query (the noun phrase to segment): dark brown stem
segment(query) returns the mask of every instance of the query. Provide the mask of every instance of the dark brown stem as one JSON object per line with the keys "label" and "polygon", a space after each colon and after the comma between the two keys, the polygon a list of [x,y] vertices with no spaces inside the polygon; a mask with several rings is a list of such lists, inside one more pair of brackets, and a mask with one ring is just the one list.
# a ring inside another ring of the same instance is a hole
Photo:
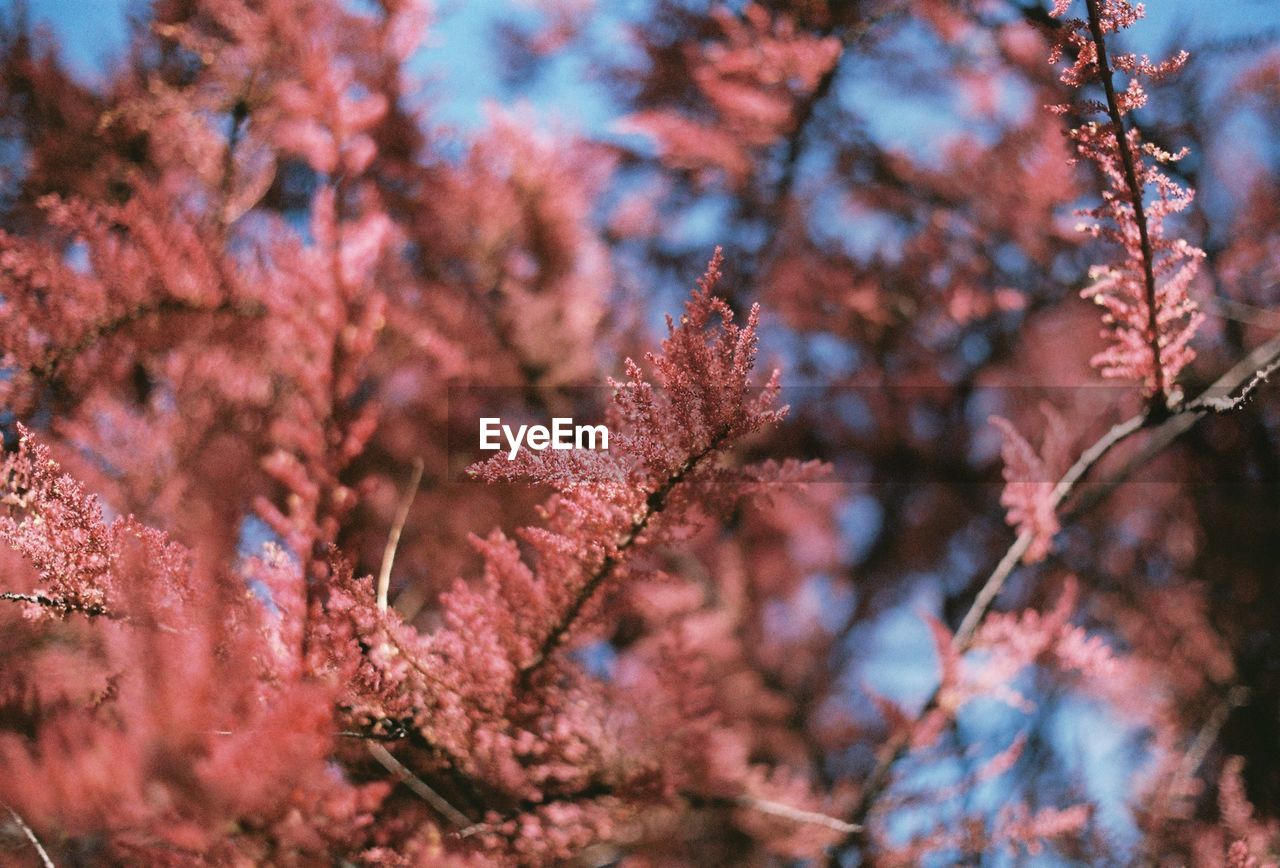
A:
{"label": "dark brown stem", "polygon": [[63,598],[52,597],[39,593],[31,594],[11,592],[1,592],[0,600],[27,603],[58,611],[63,614],[79,613],[91,617],[105,617],[109,619],[119,619],[118,615],[100,604],[84,604]]}
{"label": "dark brown stem", "polygon": [[1098,0],[1086,0],[1089,28],[1096,51],[1096,62],[1098,75],[1105,92],[1107,106],[1134,214],[1135,223],[1138,229],[1141,250],[1145,298],[1148,310],[1147,337],[1152,355],[1154,371],[1155,392],[1152,398],[1152,407],[1159,406],[1158,413],[1164,409],[1167,399],[1159,342],[1154,256],[1144,204],[1143,188],[1138,176],[1135,159],[1130,147],[1113,82],[1103,30]]}
{"label": "dark brown stem", "polygon": [[63,615],[80,614],[90,618],[102,618],[140,628],[148,628],[170,634],[178,634],[184,631],[156,620],[150,616],[140,616],[127,614],[101,604],[86,604],[59,597],[52,597],[39,593],[32,594],[12,592],[1,592],[0,601],[20,602],[35,605],[58,612]]}
{"label": "dark brown stem", "polygon": [[907,9],[907,3],[896,2],[880,13],[868,16],[854,25],[847,27],[840,35],[841,50],[831,66],[820,78],[812,91],[797,104],[791,129],[785,140],[786,148],[782,158],[780,173],[772,191],[769,208],[774,229],[770,240],[749,271],[757,277],[766,273],[784,234],[778,231],[794,189],[808,137],[808,132],[821,104],[830,97],[844,61],[852,47],[866,37],[874,27],[890,17]]}

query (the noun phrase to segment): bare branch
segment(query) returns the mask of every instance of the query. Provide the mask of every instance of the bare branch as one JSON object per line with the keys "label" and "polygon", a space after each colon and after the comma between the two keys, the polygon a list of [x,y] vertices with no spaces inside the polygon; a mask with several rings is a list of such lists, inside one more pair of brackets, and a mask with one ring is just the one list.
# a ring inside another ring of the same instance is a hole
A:
{"label": "bare branch", "polygon": [[379,610],[385,612],[387,608],[389,587],[392,569],[399,541],[423,475],[424,463],[420,456],[414,460],[410,482],[401,499],[385,545],[377,585],[377,604]]}
{"label": "bare branch", "polygon": [[64,614],[80,613],[90,617],[105,617],[111,619],[120,620],[119,616],[100,604],[92,604],[86,605],[62,598],[52,597],[39,593],[0,592],[0,600],[28,603],[50,609],[56,610]]}
{"label": "bare branch", "polygon": [[1258,372],[1272,368],[1280,359],[1280,334],[1259,345],[1193,400],[1174,410],[1175,415],[1154,430],[1139,452],[1128,459],[1124,467],[1083,496],[1067,515],[1068,520],[1091,509],[1109,496],[1112,491],[1176,439],[1192,427],[1209,409],[1200,405],[1206,403],[1210,396],[1231,395],[1243,384],[1257,378]]}
{"label": "bare branch", "polygon": [[797,808],[783,803],[747,795],[738,796],[737,802],[740,806],[763,813],[783,818],[801,824],[822,826],[847,835],[862,831],[860,826],[820,813]]}
{"label": "bare branch", "polygon": [[1237,684],[1229,690],[1224,698],[1216,707],[1204,724],[1184,757],[1169,789],[1175,795],[1185,792],[1186,786],[1193,776],[1197,774],[1207,755],[1233,710],[1244,705],[1249,699],[1249,689]]}
{"label": "bare branch", "polygon": [[468,817],[459,811],[431,787],[415,775],[379,743],[370,741],[367,745],[370,754],[385,768],[393,774],[407,787],[426,802],[461,832],[464,836],[474,825]]}
{"label": "bare branch", "polygon": [[42,844],[31,828],[15,810],[5,805],[12,819],[36,851],[43,868],[55,868],[55,864]]}
{"label": "bare branch", "polygon": [[[954,644],[958,651],[966,650],[983,618],[1006,581],[1032,542],[1033,536],[1030,532],[1023,532],[1008,549],[993,572],[984,583],[955,636]],[[1114,447],[1143,428],[1147,418],[1145,414],[1136,416],[1115,425],[1083,452],[1055,486],[1051,501],[1055,511],[1071,493],[1080,480]]]}
{"label": "bare branch", "polygon": [[1280,357],[1276,357],[1254,372],[1250,379],[1237,389],[1226,395],[1220,396],[1211,396],[1206,393],[1196,400],[1183,405],[1176,410],[1181,413],[1199,413],[1210,412],[1220,414],[1240,408],[1249,402],[1260,386],[1268,380],[1269,376],[1280,369]]}

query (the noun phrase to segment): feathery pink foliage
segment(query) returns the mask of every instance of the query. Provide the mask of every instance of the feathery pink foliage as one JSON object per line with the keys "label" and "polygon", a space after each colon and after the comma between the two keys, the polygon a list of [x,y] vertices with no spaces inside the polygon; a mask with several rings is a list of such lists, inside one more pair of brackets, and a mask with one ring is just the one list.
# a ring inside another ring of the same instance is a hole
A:
{"label": "feathery pink foliage", "polygon": [[1091,637],[1081,628],[1070,623],[1077,605],[1078,585],[1075,577],[1068,577],[1062,595],[1051,610],[1043,614],[1030,609],[1020,613],[997,613],[988,617],[975,635],[968,655],[962,655],[954,646],[952,634],[945,626],[931,618],[929,624],[941,668],[939,708],[952,715],[962,706],[978,698],[993,698],[1025,711],[1034,707],[1010,685],[1027,668],[1038,665],[1056,673],[1105,681],[1117,671],[1112,652],[1100,637]]}
{"label": "feathery pink foliage", "polygon": [[[713,294],[721,275],[718,251],[677,325],[672,321],[661,353],[648,356],[657,382],[647,382],[638,364],[628,361],[629,380],[614,384],[611,449],[605,453],[524,452],[512,461],[500,455],[472,469],[476,476],[494,482],[528,479],[558,489],[542,508],[544,524],[519,531],[518,542],[498,532],[472,542],[485,563],[479,584],[458,583],[442,597],[443,628],[426,636],[374,607],[369,587],[342,572],[314,617],[315,666],[348,686],[349,727],[408,731],[449,768],[513,803],[528,805],[518,816],[486,815],[482,841],[541,859],[567,857],[627,816],[625,795],[657,799],[670,794],[686,772],[637,751],[654,740],[633,732],[607,708],[624,698],[589,680],[559,650],[597,622],[623,586],[647,580],[654,572],[644,557],[655,545],[680,538],[702,510],[721,508],[730,489],[742,495],[764,483],[813,475],[815,467],[720,468],[715,458],[737,440],[779,420],[786,408],[775,408],[776,381],[756,390],[749,378],[755,359],[757,312],[737,327],[727,306]],[[756,773],[744,763],[734,771],[739,788]],[[334,649],[370,648],[357,658],[332,657]],[[684,787],[705,789],[708,783],[693,776]]]}
{"label": "feathery pink foliage", "polygon": [[[1092,361],[1104,376],[1138,380],[1147,392],[1170,392],[1179,372],[1196,357],[1190,343],[1204,318],[1188,291],[1205,253],[1181,238],[1171,237],[1165,227],[1165,219],[1188,208],[1194,191],[1175,182],[1162,167],[1183,157],[1143,142],[1136,127],[1120,134],[1113,122],[1088,122],[1071,131],[1078,152],[1097,167],[1107,184],[1101,204],[1085,212],[1093,221],[1082,226],[1083,231],[1118,244],[1123,254],[1120,262],[1091,268],[1090,283],[1080,294],[1103,308],[1104,333],[1113,343]],[[1123,54],[1112,57],[1105,73],[1109,77],[1111,66],[1131,76],[1128,86],[1115,97],[1120,119],[1147,103],[1141,78],[1159,80],[1183,67],[1189,56],[1184,52],[1158,64],[1143,55]],[[1075,60],[1060,76],[1064,83],[1079,89],[1105,75],[1087,23],[1078,19],[1065,21],[1065,41],[1075,51]],[[1103,34],[1113,34],[1133,25],[1144,15],[1144,7],[1121,0],[1102,0],[1098,23]],[[1053,14],[1063,16],[1071,3],[1057,0]],[[1157,189],[1154,201],[1142,201],[1148,186]],[[1090,102],[1084,107],[1106,113],[1107,106]],[[1061,44],[1050,57],[1053,63],[1061,57]]]}
{"label": "feathery pink foliage", "polygon": [[[6,769],[0,799],[34,823],[73,836],[111,827],[107,857],[122,862],[172,859],[171,853],[215,861],[266,855],[273,847],[317,855],[354,842],[387,790],[384,784],[352,785],[326,767],[334,736],[331,695],[323,683],[305,679],[296,661],[298,647],[284,645],[259,605],[239,591],[241,577],[204,574],[188,552],[159,533],[125,517],[105,524],[99,507],[24,430],[20,450],[6,461],[4,539],[30,563],[39,584],[24,593],[31,614],[64,621],[87,616],[98,629],[93,632],[67,623],[62,651],[36,646],[28,652],[36,672],[50,650],[64,664],[83,668],[85,686],[61,694],[58,681],[32,680],[26,702],[47,712],[32,740],[11,732],[0,736],[0,761]],[[227,823],[244,823],[244,839],[233,844],[217,831]]]}
{"label": "feathery pink foliage", "polygon": [[[478,124],[455,124],[453,72],[437,79],[418,47],[457,35],[420,0],[153,0],[116,65],[91,78],[70,73],[53,38],[17,13],[0,21],[0,418],[0,863],[110,865],[713,865],[976,862],[995,854],[1060,861],[1259,866],[1276,862],[1280,777],[1274,769],[1274,413],[1226,414],[1153,461],[1166,415],[1151,403],[1115,456],[1152,479],[1074,500],[1069,534],[1057,502],[1112,471],[1071,441],[1137,395],[1071,388],[1095,351],[1089,311],[1060,301],[1067,285],[1101,304],[1109,346],[1094,359],[1105,376],[1131,378],[1176,414],[1193,336],[1205,370],[1231,371],[1257,341],[1271,341],[1280,173],[1265,157],[1280,115],[1275,51],[1263,39],[1216,45],[1150,100],[1145,85],[1194,61],[1103,53],[1144,11],[1126,0],[1087,0],[1092,23],[1025,3],[654,0],[625,19],[595,0],[539,0],[497,13],[504,89],[538,95],[533,107],[484,107]],[[465,467],[457,442],[479,416],[582,417],[578,388],[607,383],[608,451],[525,451]],[[547,123],[542,88],[579,74],[606,93],[632,137]],[[704,263],[709,229],[723,242],[680,314],[650,335],[653,300]],[[1103,181],[1085,231],[1119,250],[1100,262],[1059,217],[1088,196],[1073,152]],[[1005,486],[995,505],[981,412],[998,405]],[[779,375],[755,371],[762,337],[803,388],[782,408]],[[1212,280],[1221,327],[1204,329],[1191,298],[1199,266]],[[1082,90],[1070,138],[1036,107]],[[926,600],[935,660],[902,613]],[[1060,597],[1043,563],[1055,546],[1073,573]],[[1003,507],[1026,569],[991,519]],[[1115,774],[1079,774],[1078,733],[1084,762],[1114,764]],[[623,27],[628,51],[598,50]],[[1250,485],[1205,485],[1237,471]]]}
{"label": "feathery pink foliage", "polygon": [[1023,556],[1024,563],[1033,563],[1043,560],[1051,550],[1053,538],[1060,528],[1056,512],[1055,491],[1059,478],[1068,468],[1071,458],[1070,450],[1072,439],[1067,432],[1065,419],[1051,406],[1045,403],[1041,408],[1046,421],[1041,450],[1037,452],[1007,419],[992,416],[991,422],[1000,429],[1003,440],[1001,453],[1004,464],[1005,484],[1000,503],[1007,509],[1007,522],[1021,533],[1031,534],[1031,542]]}
{"label": "feathery pink foliage", "polygon": [[633,113],[619,122],[620,131],[643,133],[655,138],[662,160],[670,166],[702,177],[714,172],[722,173],[731,187],[742,187],[754,172],[756,155],[795,128],[799,108],[834,66],[842,48],[835,37],[811,35],[797,28],[794,20],[784,12],[772,13],[763,4],[749,3],[740,16],[717,6],[711,13],[719,34],[700,48],[689,47],[688,62],[693,71],[693,81],[706,102],[707,118],[700,118],[667,108]]}

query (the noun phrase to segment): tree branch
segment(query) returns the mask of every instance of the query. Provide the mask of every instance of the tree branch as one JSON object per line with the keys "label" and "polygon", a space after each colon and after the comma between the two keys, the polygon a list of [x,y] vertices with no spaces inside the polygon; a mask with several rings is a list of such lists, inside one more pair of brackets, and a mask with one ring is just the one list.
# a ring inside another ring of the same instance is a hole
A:
{"label": "tree branch", "polygon": [[31,828],[16,811],[6,805],[6,809],[14,822],[35,850],[43,868],[55,868],[55,864],[42,844]]}
{"label": "tree branch", "polygon": [[820,106],[832,93],[843,63],[851,48],[867,36],[873,28],[894,15],[905,11],[909,5],[904,2],[895,2],[880,12],[867,16],[853,25],[846,27],[840,35],[840,51],[830,67],[818,81],[814,88],[796,107],[793,125],[785,140],[786,147],[781,162],[781,169],[772,191],[768,208],[774,228],[762,253],[757,254],[755,264],[751,270],[751,282],[767,271],[783,233],[778,230],[795,186],[810,126]]}
{"label": "tree branch", "polygon": [[[1034,535],[1024,531],[1016,539],[981,588],[955,636],[955,646],[960,652],[967,649],[980,623],[1009,576],[1032,542]],[[1070,494],[1081,479],[1114,447],[1142,429],[1147,423],[1148,415],[1140,414],[1115,425],[1083,452],[1058,482],[1052,493],[1051,504],[1055,511]]]}
{"label": "tree branch", "polygon": [[1169,788],[1174,797],[1184,792],[1192,777],[1197,774],[1207,755],[1233,710],[1243,706],[1249,701],[1250,691],[1245,686],[1237,685],[1230,688],[1223,699],[1206,720],[1186,754]]}
{"label": "tree branch", "polygon": [[93,324],[77,339],[69,344],[53,348],[39,361],[27,367],[25,372],[37,380],[53,380],[67,361],[83,352],[100,340],[149,316],[167,313],[204,313],[215,314],[230,313],[247,317],[257,317],[265,314],[265,307],[255,302],[241,303],[226,301],[211,307],[198,304],[182,299],[169,297],[138,306],[115,316],[106,318]]}
{"label": "tree branch", "polygon": [[1222,414],[1239,408],[1248,403],[1261,385],[1280,368],[1280,354],[1254,373],[1250,379],[1237,389],[1225,396],[1211,396],[1206,394],[1177,408],[1177,413],[1193,413],[1198,414],[1209,413]]}
{"label": "tree branch", "polygon": [[1209,403],[1217,400],[1215,396],[1230,396],[1245,383],[1258,379],[1258,372],[1274,368],[1280,360],[1280,334],[1258,346],[1194,399],[1175,409],[1173,416],[1155,429],[1140,451],[1128,460],[1119,471],[1080,498],[1064,518],[1071,521],[1078,515],[1088,511],[1104,500],[1123,482],[1181,435],[1191,428],[1201,417],[1211,411]]}
{"label": "tree branch", "polygon": [[64,615],[78,613],[90,618],[102,617],[112,621],[138,627],[149,627],[165,633],[176,634],[183,632],[177,628],[156,620],[150,616],[139,617],[120,612],[101,604],[82,604],[65,598],[53,597],[40,593],[0,592],[0,601],[8,601],[26,603],[57,611]]}
{"label": "tree branch", "polygon": [[805,810],[783,803],[742,794],[735,800],[739,806],[792,821],[799,824],[821,826],[847,835],[861,831],[861,827],[822,813]]}
{"label": "tree branch", "polygon": [[[1154,450],[1149,447],[1143,454],[1147,460],[1209,412],[1221,412],[1241,406],[1270,373],[1280,368],[1280,335],[1256,349],[1194,400],[1176,409],[1174,416],[1162,419],[1148,411],[1115,425],[1084,451],[1055,487],[1052,501],[1055,509],[1062,504],[1088,472],[1117,445],[1143,429],[1154,427]],[[871,809],[888,785],[893,765],[905,754],[922,719],[937,707],[940,692],[936,687],[909,726],[882,747],[872,771],[865,780],[862,793],[850,816],[850,821],[862,828]],[[984,583],[953,638],[953,646],[959,654],[968,649],[977,630],[1004,584],[1031,543],[1031,534],[1018,535]],[[1218,400],[1209,396],[1217,392],[1237,393],[1224,410],[1215,410]],[[837,852],[853,844],[864,830],[850,835]],[[1076,509],[1071,516],[1077,517],[1083,510]],[[834,857],[829,864],[838,864]],[[1132,469],[1131,464],[1122,473]]]}
{"label": "tree branch", "polygon": [[104,617],[115,620],[122,620],[121,617],[99,603],[86,605],[62,598],[51,597],[40,593],[29,594],[14,592],[0,592],[0,600],[19,602],[27,603],[58,611],[64,614],[80,613],[90,617]]}
{"label": "tree branch", "polygon": [[787,148],[783,160],[782,170],[775,188],[773,198],[776,207],[781,207],[793,189],[800,159],[804,147],[807,131],[819,105],[828,97],[839,75],[841,64],[850,48],[865,37],[875,26],[906,7],[906,3],[898,3],[883,11],[866,17],[854,25],[847,28],[840,36],[840,51],[830,68],[824,73],[808,96],[798,104],[792,129],[786,141]]}

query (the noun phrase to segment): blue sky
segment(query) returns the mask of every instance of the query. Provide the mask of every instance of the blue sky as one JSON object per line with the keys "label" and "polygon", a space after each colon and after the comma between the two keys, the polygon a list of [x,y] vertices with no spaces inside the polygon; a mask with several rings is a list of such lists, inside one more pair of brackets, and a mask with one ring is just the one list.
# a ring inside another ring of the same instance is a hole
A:
{"label": "blue sky", "polygon": [[[89,78],[107,59],[118,55],[127,37],[126,13],[130,4],[125,0],[28,0],[27,4],[32,20],[51,27],[65,51],[65,56],[79,73]],[[10,0],[4,0],[0,6],[12,8],[18,5]]]}
{"label": "blue sky", "polygon": [[[535,4],[527,0],[437,0],[436,21],[426,47],[413,61],[412,71],[424,81],[439,120],[464,128],[481,122],[485,100],[508,102],[518,98],[530,103],[551,122],[596,131],[607,125],[613,114],[604,89],[590,81],[583,56],[575,53],[555,61],[533,82],[520,82],[517,95],[505,90],[495,55],[494,26],[501,21],[529,22],[535,19]],[[88,79],[110,58],[120,54],[127,36],[126,14],[138,5],[137,0],[26,0],[32,18],[53,28],[74,70]],[[1148,0],[1146,23],[1132,31],[1138,38],[1137,49],[1157,54],[1183,30],[1222,39],[1280,26],[1280,4],[1269,0],[1227,0],[1218,3],[1201,0]],[[597,50],[606,49],[612,56],[627,49],[621,23],[641,16],[648,0],[597,0],[598,13],[584,42]],[[904,107],[899,101],[892,115],[909,124],[927,123],[929,112],[926,106]],[[0,8],[17,6],[15,0],[0,0]]]}

